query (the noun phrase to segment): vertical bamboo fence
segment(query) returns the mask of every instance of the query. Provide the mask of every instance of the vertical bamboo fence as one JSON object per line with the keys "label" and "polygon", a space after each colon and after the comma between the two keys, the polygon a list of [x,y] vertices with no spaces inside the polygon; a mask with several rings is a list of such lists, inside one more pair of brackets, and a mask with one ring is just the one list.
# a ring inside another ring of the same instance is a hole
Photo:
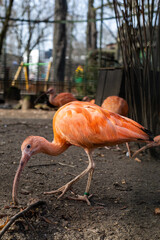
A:
{"label": "vertical bamboo fence", "polygon": [[123,1],[114,1],[114,6],[118,29],[119,41],[121,48],[123,60],[126,79],[126,94],[130,109],[130,116],[157,134],[160,134],[160,71],[160,1],[148,0],[138,0],[130,1],[125,0]]}

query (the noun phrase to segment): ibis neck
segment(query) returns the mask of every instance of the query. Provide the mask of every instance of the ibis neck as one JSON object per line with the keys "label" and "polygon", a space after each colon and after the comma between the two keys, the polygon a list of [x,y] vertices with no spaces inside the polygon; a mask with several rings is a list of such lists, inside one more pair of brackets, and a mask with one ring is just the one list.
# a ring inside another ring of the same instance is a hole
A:
{"label": "ibis neck", "polygon": [[45,141],[43,143],[42,149],[42,153],[45,153],[46,154],[55,156],[60,154],[66,150],[66,149],[70,146],[64,143],[58,143],[54,141],[52,142],[50,142],[45,139]]}
{"label": "ibis neck", "polygon": [[49,99],[50,103],[56,96],[56,93],[52,93],[54,94],[50,94]]}

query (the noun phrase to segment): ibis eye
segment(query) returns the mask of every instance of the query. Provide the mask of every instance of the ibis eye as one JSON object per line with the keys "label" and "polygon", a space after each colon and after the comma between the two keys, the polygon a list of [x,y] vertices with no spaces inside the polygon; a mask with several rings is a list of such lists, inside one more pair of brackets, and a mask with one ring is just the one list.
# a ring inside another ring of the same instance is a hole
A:
{"label": "ibis eye", "polygon": [[31,148],[31,145],[29,143],[27,146],[27,149]]}

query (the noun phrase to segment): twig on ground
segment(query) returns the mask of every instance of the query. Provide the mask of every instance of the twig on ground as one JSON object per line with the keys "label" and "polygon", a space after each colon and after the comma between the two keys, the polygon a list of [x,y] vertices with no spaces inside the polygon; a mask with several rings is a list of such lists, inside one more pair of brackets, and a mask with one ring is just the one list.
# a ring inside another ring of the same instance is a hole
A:
{"label": "twig on ground", "polygon": [[8,229],[15,221],[16,220],[21,217],[23,217],[25,213],[29,211],[31,209],[40,205],[46,204],[45,203],[45,201],[40,201],[42,200],[35,202],[34,203],[29,205],[28,207],[23,210],[19,212],[15,215],[12,217],[11,218],[9,221],[1,231],[0,234],[0,240],[1,238]]}
{"label": "twig on ground", "polygon": [[47,167],[52,165],[56,165],[56,163],[49,163],[47,164],[46,162],[45,164],[41,164],[29,165],[28,168],[39,167]]}
{"label": "twig on ground", "polygon": [[24,219],[28,225],[33,231],[36,235],[38,235],[35,229],[29,222],[25,216],[24,214],[23,217]]}
{"label": "twig on ground", "polygon": [[58,164],[62,166],[66,166],[74,168],[76,166],[72,165],[69,165],[64,163],[58,162]]}
{"label": "twig on ground", "polygon": [[66,173],[70,175],[72,176],[75,177],[78,175],[68,172]]}

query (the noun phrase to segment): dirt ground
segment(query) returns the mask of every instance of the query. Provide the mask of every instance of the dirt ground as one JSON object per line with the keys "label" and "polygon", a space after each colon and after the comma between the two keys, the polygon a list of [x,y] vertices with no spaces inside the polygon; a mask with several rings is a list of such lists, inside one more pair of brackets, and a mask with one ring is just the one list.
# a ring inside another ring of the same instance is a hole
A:
{"label": "dirt ground", "polygon": [[[96,166],[90,192],[94,194],[91,200],[91,207],[86,204],[87,203],[66,199],[70,195],[70,191],[61,199],[57,199],[57,196],[53,195],[45,196],[43,192],[55,189],[63,185],[77,175],[87,167],[87,157],[83,149],[72,146],[65,152],[59,156],[53,157],[41,154],[32,157],[22,174],[18,191],[20,204],[18,208],[13,207],[11,195],[14,176],[20,160],[21,154],[20,147],[23,140],[29,135],[40,135],[51,141],[53,137],[52,128],[52,121],[53,111],[31,110],[26,111],[16,110],[1,110],[0,111],[0,211],[0,226],[6,221],[7,217],[10,218],[32,201],[37,199],[45,201],[45,204],[30,211],[22,218],[17,219],[14,223],[3,236],[2,239],[8,240],[70,240],[160,240],[160,215],[155,213],[155,209],[160,207],[160,175],[159,177],[160,162],[152,159],[146,153],[137,157],[141,160],[129,159],[125,154],[126,149],[124,144],[121,147],[121,151],[114,149],[108,150],[104,148],[97,149],[94,154],[94,158]],[[85,177],[73,186],[73,190],[78,193],[83,194],[87,178]],[[133,144],[130,144],[133,150],[138,147]]]}

